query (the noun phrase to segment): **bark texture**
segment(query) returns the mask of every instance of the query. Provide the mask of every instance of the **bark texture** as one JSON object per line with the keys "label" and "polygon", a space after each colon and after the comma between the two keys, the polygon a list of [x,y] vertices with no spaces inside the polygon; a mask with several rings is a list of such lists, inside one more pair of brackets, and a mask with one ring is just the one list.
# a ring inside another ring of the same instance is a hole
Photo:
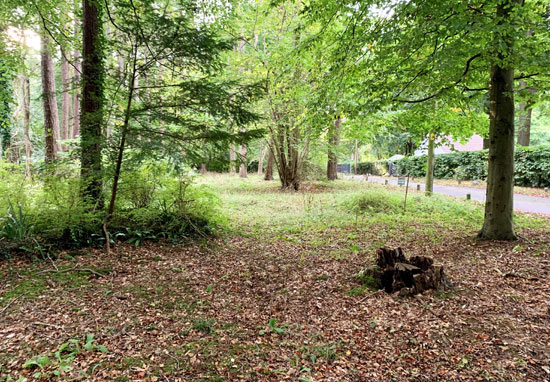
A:
{"label": "bark texture", "polygon": [[[519,109],[519,114],[517,144],[523,146],[530,146],[530,138],[532,115],[532,107],[530,99],[525,103],[520,104]],[[519,81],[519,86],[524,89],[527,88],[527,83],[524,81]],[[532,95],[536,92],[534,88],[530,88],[526,90]]]}
{"label": "bark texture", "polygon": [[247,149],[246,145],[241,145],[239,151],[240,158],[239,177],[243,178],[247,178],[248,173],[247,172]]}
{"label": "bark texture", "polygon": [[103,82],[104,72],[103,63],[101,17],[101,2],[90,0],[83,0],[82,10],[83,9],[82,90],[80,134],[81,146],[81,169],[82,193],[84,197],[89,198],[91,202],[100,208],[103,208],[102,189],[102,165],[101,161],[102,133],[101,128],[103,116]]}
{"label": "bark texture", "polygon": [[529,146],[530,142],[530,136],[532,113],[532,109],[530,108],[526,109],[527,105],[525,104],[520,104],[519,110],[520,116],[519,114],[519,118],[518,135],[517,144],[523,146]]}
{"label": "bark texture", "polygon": [[27,177],[31,177],[31,160],[32,152],[30,136],[30,84],[29,77],[24,74],[21,78],[22,83],[23,115],[23,123],[25,150],[25,173]]}
{"label": "bark texture", "polygon": [[[81,62],[81,54],[79,50],[75,49],[73,53],[74,68],[73,85],[75,89],[73,95],[73,110],[72,108],[73,115],[71,137],[74,138],[78,137],[80,134],[80,113],[81,91],[81,73],[82,69]],[[81,20],[75,19],[75,34],[77,34],[79,30]]]}
{"label": "bark texture", "polygon": [[401,248],[392,249],[386,248],[380,248],[377,252],[377,256],[376,267],[368,268],[362,272],[361,279],[369,283],[373,287],[384,290],[388,293],[399,292],[399,296],[407,296],[423,292],[430,289],[442,290],[451,288],[451,284],[443,270],[443,266],[435,265],[433,258],[422,256],[413,256],[408,259],[405,256]]}
{"label": "bark texture", "polygon": [[[298,145],[300,137],[300,133],[299,128],[295,126],[290,126],[287,122],[283,122],[275,127],[272,131],[273,139],[273,145],[272,149],[274,156],[274,162],[277,168],[282,188],[287,189],[299,190],[301,181],[300,176],[300,168],[302,163],[302,159],[300,154]],[[282,121],[281,116],[277,115],[275,118],[276,121]]]}
{"label": "bark texture", "polygon": [[354,159],[354,174],[357,175],[359,158],[359,151],[358,142],[359,141],[355,140]]}
{"label": "bark texture", "polygon": [[[500,52],[499,60],[491,65],[489,98],[490,106],[489,159],[484,224],[479,234],[479,238],[494,240],[516,240],[513,221],[514,153],[514,71],[512,67],[503,67],[502,63],[505,58],[512,54],[513,46],[512,38],[505,39],[507,52]],[[497,17],[504,22],[509,21],[515,0],[509,0],[497,5]]]}
{"label": "bark texture", "polygon": [[268,181],[273,180],[273,168],[275,159],[272,148],[268,146],[267,151],[268,149],[268,159],[267,161],[265,173],[264,180]]}
{"label": "bark texture", "polygon": [[263,164],[265,153],[264,146],[264,142],[263,140],[259,142],[261,143],[260,144],[259,152],[258,167],[257,173],[260,177],[263,173]]}
{"label": "bark texture", "polygon": [[235,145],[231,144],[230,149],[229,157],[230,155],[229,172],[231,174],[235,174],[235,168],[236,156]]}
{"label": "bark texture", "polygon": [[[70,74],[69,65],[68,61],[64,58],[62,58],[61,68],[62,86],[62,103],[61,108],[62,112],[61,125],[61,139],[64,140],[68,139],[70,137],[69,124],[69,119],[71,103],[70,96]],[[62,144],[61,148],[64,152],[66,150],[66,146]]]}
{"label": "bark texture", "polygon": [[434,162],[435,156],[434,151],[435,147],[435,137],[434,133],[429,133],[428,144],[427,168],[426,176],[425,189],[426,196],[430,196],[433,192],[434,172]]}
{"label": "bark texture", "polygon": [[57,142],[60,138],[59,133],[59,120],[57,103],[56,98],[55,75],[54,66],[51,54],[49,50],[50,38],[44,31],[41,36],[41,68],[42,92],[44,115],[45,145],[45,159],[46,163],[52,163],[56,158],[58,149]]}
{"label": "bark texture", "polygon": [[328,136],[328,151],[327,172],[327,176],[328,180],[337,180],[337,168],[338,162],[337,160],[336,149],[339,144],[339,137],[341,126],[341,116],[338,116],[335,120],[333,125],[329,127]]}

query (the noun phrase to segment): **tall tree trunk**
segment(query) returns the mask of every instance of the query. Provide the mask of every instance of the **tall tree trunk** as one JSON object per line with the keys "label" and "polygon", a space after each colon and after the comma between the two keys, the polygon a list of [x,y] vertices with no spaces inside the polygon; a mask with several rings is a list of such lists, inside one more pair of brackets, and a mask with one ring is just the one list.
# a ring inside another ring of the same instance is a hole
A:
{"label": "tall tree trunk", "polygon": [[23,75],[21,78],[23,106],[23,126],[24,132],[25,154],[25,173],[27,177],[31,178],[31,157],[32,153],[30,135],[30,83],[28,75]]}
{"label": "tall tree trunk", "polygon": [[263,173],[263,164],[265,153],[264,146],[264,142],[262,139],[260,142],[259,154],[258,167],[257,173],[260,177]]}
{"label": "tall tree trunk", "polygon": [[519,111],[520,115],[519,116],[519,122],[518,131],[517,144],[523,146],[529,146],[530,142],[530,135],[532,112],[532,108],[526,109],[526,104],[520,104]]}
{"label": "tall tree trunk", "polygon": [[[77,138],[80,134],[80,123],[81,81],[81,72],[82,68],[81,63],[81,54],[79,49],[75,49],[73,53],[74,66],[73,87],[74,85],[73,102],[73,114],[72,127],[71,138]],[[79,32],[81,20],[75,18],[75,35]]]}
{"label": "tall tree trunk", "polygon": [[243,178],[247,178],[247,149],[246,145],[242,144],[244,145],[240,145],[239,153],[240,155],[240,162],[241,162],[239,170],[239,177]]}
{"label": "tall tree trunk", "polygon": [[231,144],[230,148],[230,152],[229,157],[230,155],[229,172],[231,174],[235,174],[235,170],[236,154],[235,145],[233,144]]}
{"label": "tall tree trunk", "polygon": [[[108,239],[108,232],[106,228],[106,221],[109,221],[112,217],[114,212],[120,175],[121,171],[129,124],[132,104],[136,85],[137,65],[137,46],[133,45],[133,57],[132,70],[128,86],[128,94],[126,102],[126,107],[124,115],[124,120],[121,129],[121,136],[117,156],[117,160],[116,162],[110,201],[108,208],[107,217],[104,223],[104,231]],[[107,245],[107,250],[109,250],[109,244]],[[84,71],[83,78],[85,77]]]}
{"label": "tall tree trunk", "polygon": [[[514,77],[514,71],[512,67],[503,67],[501,63],[513,53],[513,42],[512,37],[504,38],[505,46],[505,51],[500,51],[498,60],[491,65],[489,98],[490,102],[490,132],[489,159],[484,224],[479,234],[479,238],[494,240],[511,240],[516,239],[513,222],[514,153],[514,97],[513,93]],[[507,0],[497,5],[497,17],[504,23],[510,22],[511,14],[514,4],[518,0]]]}
{"label": "tall tree trunk", "polygon": [[433,192],[434,172],[435,146],[435,134],[432,132],[430,132],[428,140],[428,149],[427,164],[427,168],[425,186],[425,194],[430,197]]}
{"label": "tall tree trunk", "polygon": [[202,175],[203,173],[203,175],[207,173],[207,168],[205,163],[202,163],[201,165],[200,172]]}
{"label": "tall tree trunk", "polygon": [[[530,104],[531,99],[526,102],[519,105],[519,118],[518,129],[517,144],[523,146],[530,146],[530,135],[532,115],[532,107]],[[527,88],[527,83],[524,81],[519,81],[519,86],[523,88]],[[535,88],[529,88],[528,91],[531,95],[535,93]]]}
{"label": "tall tree trunk", "polygon": [[56,98],[55,75],[53,61],[49,49],[50,39],[45,30],[41,36],[41,70],[43,98],[44,118],[45,140],[45,160],[47,164],[55,161],[58,150],[57,144],[59,137],[59,120],[57,103]]}
{"label": "tall tree trunk", "polygon": [[355,140],[354,160],[354,174],[357,175],[357,171],[359,159],[358,160],[359,156],[358,140]]}
{"label": "tall tree trunk", "polygon": [[333,125],[329,127],[328,136],[328,151],[327,172],[327,176],[328,180],[337,180],[337,156],[335,151],[339,143],[339,136],[341,125],[341,116],[337,116],[336,120],[335,120]]}
{"label": "tall tree trunk", "polygon": [[0,135],[1,147],[0,159],[4,158],[8,161],[11,161],[12,135],[11,116],[10,103],[13,96],[11,93],[10,81],[7,77],[4,69],[0,66]]}
{"label": "tall tree trunk", "polygon": [[[61,70],[62,84],[62,103],[61,110],[62,108],[61,129],[61,139],[65,140],[69,138],[69,128],[70,100],[70,76],[69,65],[68,61],[64,58],[62,58]],[[61,147],[63,151],[66,151],[66,146],[62,145]]]}
{"label": "tall tree trunk", "polygon": [[102,2],[91,0],[83,0],[83,42],[82,83],[83,87],[81,110],[80,138],[81,142],[81,169],[82,195],[87,198],[99,208],[103,208],[102,187],[102,164],[101,160],[102,140],[103,100],[103,85],[104,75],[102,43]]}
{"label": "tall tree trunk", "polygon": [[273,169],[275,157],[274,156],[273,149],[268,145],[267,149],[268,151],[268,157],[264,179],[264,180],[268,181],[273,180]]}

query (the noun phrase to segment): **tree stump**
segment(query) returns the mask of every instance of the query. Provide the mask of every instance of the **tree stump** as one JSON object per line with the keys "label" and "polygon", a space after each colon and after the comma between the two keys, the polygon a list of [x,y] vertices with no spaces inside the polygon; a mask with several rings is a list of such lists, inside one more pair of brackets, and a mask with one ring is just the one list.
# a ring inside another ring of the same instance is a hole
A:
{"label": "tree stump", "polygon": [[376,266],[365,270],[361,273],[363,278],[367,277],[372,279],[376,287],[383,289],[388,293],[400,292],[398,293],[403,296],[416,294],[431,289],[440,290],[449,289],[451,285],[441,265],[435,265],[432,258],[424,256],[414,256],[407,259],[404,254],[401,248],[392,249],[386,248],[381,248],[377,250],[377,257]]}

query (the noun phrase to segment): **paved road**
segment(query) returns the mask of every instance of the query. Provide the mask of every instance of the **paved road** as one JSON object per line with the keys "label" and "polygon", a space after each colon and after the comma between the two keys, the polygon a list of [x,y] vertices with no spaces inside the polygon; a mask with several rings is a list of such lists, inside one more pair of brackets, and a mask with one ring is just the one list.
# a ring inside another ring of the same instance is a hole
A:
{"label": "paved road", "polygon": [[[544,214],[550,215],[550,198],[537,197],[524,195],[515,193],[514,196],[514,209],[519,211],[526,212]],[[467,194],[471,194],[472,199],[484,202],[486,190],[482,189],[468,187],[448,186],[434,184],[434,192],[440,193],[456,197],[465,198]],[[373,176],[369,176],[368,181],[380,183],[384,183],[385,178]],[[420,184],[421,190],[424,190],[424,183],[410,182],[408,187],[416,189],[417,185]],[[388,179],[390,184],[397,185],[397,178]],[[355,179],[364,179],[364,176],[354,176]]]}

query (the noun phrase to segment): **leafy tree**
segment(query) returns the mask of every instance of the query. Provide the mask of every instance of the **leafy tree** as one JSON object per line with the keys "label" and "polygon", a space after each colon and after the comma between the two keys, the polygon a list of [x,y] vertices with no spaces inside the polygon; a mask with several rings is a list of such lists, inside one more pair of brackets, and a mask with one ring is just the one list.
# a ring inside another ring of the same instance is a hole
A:
{"label": "leafy tree", "polygon": [[221,52],[231,49],[232,43],[218,37],[212,27],[195,18],[197,7],[193,1],[168,1],[152,4],[147,1],[121,0],[110,4],[106,9],[109,21],[116,30],[116,39],[110,40],[110,48],[120,59],[112,63],[113,81],[108,88],[115,90],[108,96],[112,101],[109,107],[110,120],[115,121],[112,126],[115,151],[110,153],[114,161],[112,190],[108,211],[110,217],[114,212],[118,183],[123,163],[124,153],[128,146],[136,149],[134,159],[146,156],[155,158],[168,155],[176,165],[186,158],[189,163],[204,163],[204,142],[222,145],[228,141],[242,143],[262,132],[257,130],[233,134],[233,126],[243,126],[257,118],[248,108],[247,104],[262,90],[256,85],[240,86],[236,80],[225,80],[215,76],[222,69]]}
{"label": "leafy tree", "polygon": [[[513,180],[514,124],[513,81],[532,77],[537,73],[544,73],[547,56],[540,44],[548,35],[544,3],[537,1],[495,0],[489,1],[442,1],[436,2],[425,0],[413,2],[373,1],[362,2],[353,7],[342,1],[319,0],[311,3],[307,11],[315,22],[328,23],[336,20],[345,26],[337,35],[332,52],[332,76],[345,76],[355,81],[355,99],[361,109],[379,110],[386,105],[415,104],[437,99],[449,105],[469,98],[469,94],[490,88],[490,154],[485,221],[479,236],[490,239],[515,239],[513,220]],[[531,36],[526,33],[527,27],[535,31]],[[522,72],[515,76],[513,68],[519,68]]]}

